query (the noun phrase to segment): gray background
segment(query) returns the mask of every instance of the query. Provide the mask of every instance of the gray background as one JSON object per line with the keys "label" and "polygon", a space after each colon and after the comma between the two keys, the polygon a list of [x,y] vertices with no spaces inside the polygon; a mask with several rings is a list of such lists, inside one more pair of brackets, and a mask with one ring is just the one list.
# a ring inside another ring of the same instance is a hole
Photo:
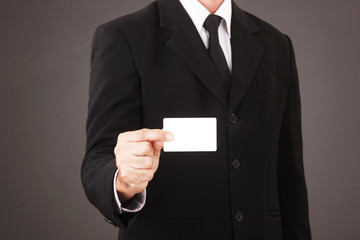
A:
{"label": "gray background", "polygon": [[[87,201],[80,182],[80,168],[85,146],[85,125],[88,91],[90,46],[92,35],[96,26],[109,20],[138,9],[151,1],[145,0],[89,0],[85,1],[63,0],[0,0],[0,154],[1,158],[0,177],[0,239],[116,239],[117,229],[106,223],[94,207]],[[360,18],[358,12],[360,8],[358,0],[331,1],[327,0],[273,0],[269,1],[251,0],[237,0],[240,7],[268,21],[293,39],[301,83],[305,167],[308,186],[313,237],[321,240],[360,239],[359,211],[360,195],[359,161],[360,133],[359,93],[360,87],[359,66]]]}

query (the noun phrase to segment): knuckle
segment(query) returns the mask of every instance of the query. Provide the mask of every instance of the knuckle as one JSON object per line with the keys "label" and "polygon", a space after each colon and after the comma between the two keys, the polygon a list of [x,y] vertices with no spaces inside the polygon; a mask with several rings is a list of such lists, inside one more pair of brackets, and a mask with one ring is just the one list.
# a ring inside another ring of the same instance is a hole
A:
{"label": "knuckle", "polygon": [[142,191],[143,190],[148,186],[148,182],[143,182],[141,186]]}
{"label": "knuckle", "polygon": [[118,153],[118,149],[116,145],[113,150],[114,155],[116,156]]}
{"label": "knuckle", "polygon": [[134,189],[132,188],[136,188],[137,184],[133,182],[129,182],[131,183],[128,183],[128,187]]}
{"label": "knuckle", "polygon": [[116,164],[118,165],[122,165],[124,163],[124,159],[127,159],[124,157],[124,153],[121,151],[118,150],[120,149],[116,149],[115,152],[115,156]]}
{"label": "knuckle", "polygon": [[145,137],[146,132],[145,131],[147,130],[143,129],[141,129],[137,131],[137,137],[140,139],[144,139]]}
{"label": "knuckle", "polygon": [[150,157],[145,157],[143,161],[144,167],[147,168],[151,168],[153,165],[153,159]]}
{"label": "knuckle", "polygon": [[152,169],[155,173],[157,170],[159,165],[159,161],[158,160],[154,161],[154,164],[152,165]]}
{"label": "knuckle", "polygon": [[127,180],[128,181],[131,175],[130,175],[129,171],[125,168],[120,168],[119,171],[119,173],[118,173],[121,179]]}
{"label": "knuckle", "polygon": [[119,134],[116,145],[115,144],[114,150],[114,154],[119,154],[119,151],[124,149],[126,148],[126,144],[127,144],[125,140],[124,142],[125,137],[122,137],[124,136],[122,135],[126,133],[120,133],[122,134]]}
{"label": "knuckle", "polygon": [[145,153],[147,153],[153,150],[152,149],[151,143],[147,142],[144,142],[143,147],[144,154]]}
{"label": "knuckle", "polygon": [[120,142],[124,137],[125,133],[123,132],[119,134],[118,133],[117,142]]}
{"label": "knuckle", "polygon": [[114,152],[115,156],[119,155],[120,153],[120,146],[118,143],[114,148]]}
{"label": "knuckle", "polygon": [[150,172],[147,177],[148,181],[151,181],[152,180],[154,176],[154,172]]}
{"label": "knuckle", "polygon": [[148,182],[152,180],[154,173],[151,171],[146,171],[148,172],[144,172],[142,175],[142,179],[143,181],[141,182]]}
{"label": "knuckle", "polygon": [[134,177],[133,182],[136,186],[137,185],[142,182],[142,176],[140,175],[136,175],[138,176]]}
{"label": "knuckle", "polygon": [[126,178],[127,174],[127,171],[123,169],[119,169],[119,174],[118,172],[119,177],[123,179]]}

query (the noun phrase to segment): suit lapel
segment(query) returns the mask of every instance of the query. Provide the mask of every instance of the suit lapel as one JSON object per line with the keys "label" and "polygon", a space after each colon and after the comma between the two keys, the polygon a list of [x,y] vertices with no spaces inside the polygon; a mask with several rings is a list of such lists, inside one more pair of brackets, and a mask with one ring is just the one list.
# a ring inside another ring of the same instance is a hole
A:
{"label": "suit lapel", "polygon": [[230,95],[230,102],[229,111],[233,112],[235,108],[240,102],[244,96],[253,78],[254,73],[263,53],[263,46],[251,34],[259,30],[253,21],[233,2],[232,9],[231,37],[232,55],[232,77]]}
{"label": "suit lapel", "polygon": [[205,47],[192,21],[181,4],[178,0],[158,0],[160,23],[160,27],[173,31],[166,44],[173,52],[179,56],[210,91],[230,112],[233,112],[236,106],[240,103],[246,92],[250,84],[263,52],[263,46],[251,35],[255,32],[259,31],[255,23],[232,1],[231,45],[232,49],[232,74],[230,94],[230,102],[229,102],[220,76],[208,55]]}
{"label": "suit lapel", "polygon": [[211,60],[201,39],[191,19],[187,14],[178,0],[159,0],[160,22],[161,26],[172,31],[172,34],[166,43],[169,48],[182,59],[185,63],[199,79],[220,102],[228,109],[228,102],[225,90],[220,76]]}

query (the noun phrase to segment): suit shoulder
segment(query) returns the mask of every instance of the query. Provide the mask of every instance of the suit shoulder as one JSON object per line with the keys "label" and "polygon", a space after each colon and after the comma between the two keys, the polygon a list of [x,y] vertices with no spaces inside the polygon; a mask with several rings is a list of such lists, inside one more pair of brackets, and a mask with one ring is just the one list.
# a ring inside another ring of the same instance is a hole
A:
{"label": "suit shoulder", "polygon": [[255,32],[253,36],[264,46],[265,57],[268,58],[267,61],[272,62],[276,62],[281,63],[285,67],[285,71],[287,71],[290,60],[291,54],[293,54],[293,48],[290,37],[282,32],[271,24],[250,13],[244,11],[247,15],[257,27],[260,31]]}
{"label": "suit shoulder", "polygon": [[150,24],[157,22],[158,16],[158,5],[156,1],[149,4],[143,8],[134,12],[111,20],[100,25],[98,28],[111,29],[115,29],[113,28],[123,31],[132,30],[137,29],[135,30],[140,30],[148,28]]}
{"label": "suit shoulder", "polygon": [[279,44],[285,44],[287,47],[288,43],[288,40],[287,35],[283,33],[278,29],[271,24],[260,18],[248,12],[244,11],[253,22],[259,27],[261,34],[263,34],[266,39],[274,41]]}

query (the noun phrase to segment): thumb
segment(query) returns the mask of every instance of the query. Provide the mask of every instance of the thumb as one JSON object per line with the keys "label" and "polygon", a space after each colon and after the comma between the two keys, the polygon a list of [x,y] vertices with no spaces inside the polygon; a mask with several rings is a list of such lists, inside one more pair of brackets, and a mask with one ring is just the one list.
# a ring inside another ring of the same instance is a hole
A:
{"label": "thumb", "polygon": [[153,141],[152,144],[154,152],[154,156],[159,156],[161,152],[161,150],[163,147],[163,142],[161,141]]}

